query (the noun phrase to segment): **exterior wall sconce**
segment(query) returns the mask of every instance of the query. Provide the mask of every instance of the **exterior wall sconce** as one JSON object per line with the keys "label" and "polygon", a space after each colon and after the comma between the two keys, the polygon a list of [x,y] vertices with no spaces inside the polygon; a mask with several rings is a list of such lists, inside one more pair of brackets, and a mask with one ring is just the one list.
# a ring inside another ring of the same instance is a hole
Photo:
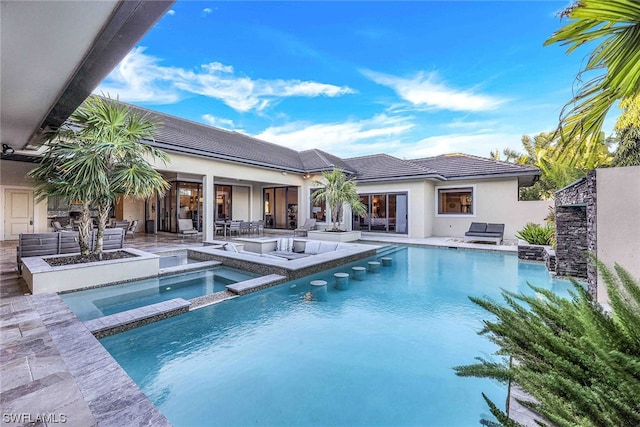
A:
{"label": "exterior wall sconce", "polygon": [[16,153],[15,152],[14,148],[5,143],[3,143],[2,146],[2,154],[6,154],[5,155]]}
{"label": "exterior wall sconce", "polygon": [[311,176],[311,174],[309,173],[305,173],[303,176],[304,179],[309,179]]}

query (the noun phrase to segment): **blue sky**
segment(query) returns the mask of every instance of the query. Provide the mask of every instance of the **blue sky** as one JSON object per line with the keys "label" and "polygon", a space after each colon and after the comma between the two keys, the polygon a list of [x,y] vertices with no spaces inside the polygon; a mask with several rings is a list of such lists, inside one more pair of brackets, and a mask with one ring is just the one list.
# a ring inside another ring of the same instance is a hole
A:
{"label": "blue sky", "polygon": [[[589,50],[583,49],[568,55],[560,45],[542,47],[545,40],[563,24],[556,13],[568,5],[567,1],[511,1],[309,2],[178,1],[96,90],[125,101],[186,119],[236,131],[298,150],[319,148],[344,158],[385,152],[402,158],[416,158],[455,152],[487,156],[493,148],[521,148],[520,137],[555,129],[562,106],[570,99],[575,77]],[[611,130],[615,117],[609,118],[605,128]]]}

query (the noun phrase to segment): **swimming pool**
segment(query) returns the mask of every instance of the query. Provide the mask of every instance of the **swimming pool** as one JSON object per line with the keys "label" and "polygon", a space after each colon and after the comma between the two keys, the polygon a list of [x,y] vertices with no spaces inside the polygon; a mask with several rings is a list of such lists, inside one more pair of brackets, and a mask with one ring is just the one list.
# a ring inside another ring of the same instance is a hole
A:
{"label": "swimming pool", "polygon": [[226,290],[227,285],[257,277],[256,274],[227,267],[217,267],[208,269],[173,275],[136,281],[63,294],[60,296],[81,321],[85,321],[175,298],[182,298],[187,300],[213,293]]}
{"label": "swimming pool", "polygon": [[[391,254],[393,266],[381,268],[379,273],[367,273],[364,281],[351,281],[349,290],[339,291],[329,287],[326,302],[308,300],[310,280],[321,279],[333,283],[333,272],[350,271],[351,265],[301,279],[102,339],[102,343],[174,426],[210,425],[231,426],[261,425],[266,426],[370,426],[379,425],[462,426],[477,425],[480,418],[490,416],[481,391],[498,403],[506,401],[506,387],[489,380],[455,377],[452,366],[472,363],[478,354],[489,358],[496,346],[476,334],[487,314],[467,300],[469,295],[499,298],[500,288],[529,292],[526,281],[565,294],[571,286],[567,281],[552,280],[543,265],[519,263],[516,255],[462,250],[410,247]],[[367,265],[363,260],[352,265]]]}

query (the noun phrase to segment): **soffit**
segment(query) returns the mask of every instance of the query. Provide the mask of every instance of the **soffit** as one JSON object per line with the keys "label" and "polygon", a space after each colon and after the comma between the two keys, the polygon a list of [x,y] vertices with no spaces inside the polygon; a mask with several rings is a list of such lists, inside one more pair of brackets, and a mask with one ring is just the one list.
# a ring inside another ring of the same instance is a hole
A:
{"label": "soffit", "polygon": [[71,113],[130,50],[139,39],[170,7],[173,1],[160,1],[156,2],[107,0],[93,1],[2,1],[0,10],[1,120],[1,141],[19,149],[23,149],[42,126],[59,126]]}

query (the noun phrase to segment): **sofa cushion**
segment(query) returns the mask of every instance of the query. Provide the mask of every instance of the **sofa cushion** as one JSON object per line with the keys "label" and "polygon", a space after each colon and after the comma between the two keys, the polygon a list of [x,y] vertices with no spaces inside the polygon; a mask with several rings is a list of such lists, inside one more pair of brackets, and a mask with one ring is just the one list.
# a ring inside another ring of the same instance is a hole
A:
{"label": "sofa cushion", "polygon": [[319,253],[320,246],[321,242],[317,241],[307,241],[305,246],[304,253],[314,255]]}
{"label": "sofa cushion", "polygon": [[335,251],[338,245],[338,243],[334,242],[328,242],[322,241],[321,243],[320,241],[320,246],[318,252],[318,254],[326,253],[327,252],[331,252]]}
{"label": "sofa cushion", "polygon": [[468,231],[468,232],[473,233],[483,232],[487,231],[487,223],[472,222]]}
{"label": "sofa cushion", "polygon": [[277,240],[276,251],[289,252],[293,251],[293,238],[281,238]]}
{"label": "sofa cushion", "polygon": [[486,232],[489,233],[500,233],[500,234],[504,233],[505,224],[494,224],[490,223],[488,224],[487,225]]}

